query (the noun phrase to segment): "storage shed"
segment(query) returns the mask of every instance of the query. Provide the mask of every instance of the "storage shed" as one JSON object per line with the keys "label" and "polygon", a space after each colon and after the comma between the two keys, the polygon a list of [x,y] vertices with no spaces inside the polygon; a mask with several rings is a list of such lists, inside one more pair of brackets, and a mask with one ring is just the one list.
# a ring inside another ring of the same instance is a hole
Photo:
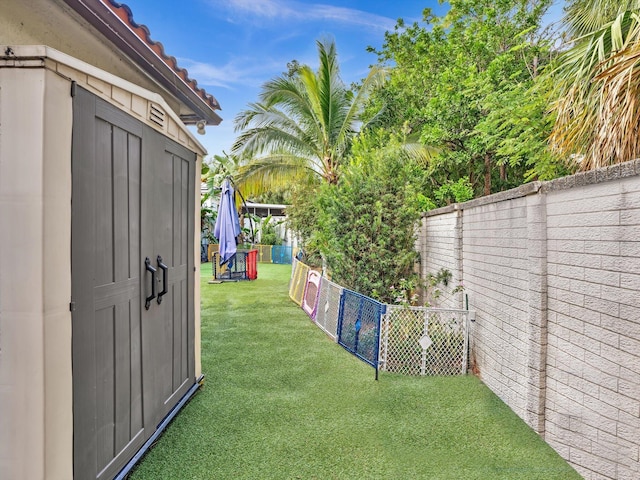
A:
{"label": "storage shed", "polygon": [[111,479],[123,472],[195,391],[201,378],[199,328],[199,190],[201,161],[206,152],[186,125],[217,125],[219,103],[187,76],[142,25],[136,23],[129,8],[112,0],[3,0],[0,15],[0,479]]}

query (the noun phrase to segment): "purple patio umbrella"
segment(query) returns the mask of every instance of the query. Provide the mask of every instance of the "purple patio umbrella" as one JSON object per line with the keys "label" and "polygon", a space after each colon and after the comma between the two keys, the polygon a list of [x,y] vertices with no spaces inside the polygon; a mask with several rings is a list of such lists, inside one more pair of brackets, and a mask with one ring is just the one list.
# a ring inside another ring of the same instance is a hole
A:
{"label": "purple patio umbrella", "polygon": [[236,237],[241,234],[241,230],[238,215],[235,205],[234,196],[234,190],[229,180],[225,179],[221,188],[221,196],[216,220],[214,228],[214,235],[219,241],[219,246],[220,264],[223,265],[230,261],[235,256],[237,249]]}

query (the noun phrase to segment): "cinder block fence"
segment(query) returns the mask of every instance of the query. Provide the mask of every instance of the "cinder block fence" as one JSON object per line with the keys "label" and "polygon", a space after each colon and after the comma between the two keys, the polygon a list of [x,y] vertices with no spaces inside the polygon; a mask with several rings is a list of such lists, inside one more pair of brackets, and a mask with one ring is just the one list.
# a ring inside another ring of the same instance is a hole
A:
{"label": "cinder block fence", "polygon": [[[546,182],[536,182],[505,192],[425,213],[418,241],[423,277],[444,267],[452,272],[452,287],[462,282],[471,309],[476,311],[476,319],[471,328],[471,367],[485,383],[587,479],[640,479],[640,160]],[[450,307],[461,308],[464,295],[456,295]]]}

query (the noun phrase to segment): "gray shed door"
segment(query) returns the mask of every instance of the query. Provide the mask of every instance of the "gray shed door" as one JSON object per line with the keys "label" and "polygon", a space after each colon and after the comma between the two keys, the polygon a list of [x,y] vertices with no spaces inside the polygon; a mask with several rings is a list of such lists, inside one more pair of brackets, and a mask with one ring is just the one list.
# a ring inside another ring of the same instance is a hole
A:
{"label": "gray shed door", "polygon": [[[194,301],[193,297],[194,243],[195,154],[83,89],[77,87],[74,103],[72,166],[72,259],[73,345],[74,479],[112,479],[154,432],[161,421],[195,382],[194,355]],[[146,257],[156,273],[152,274],[145,264]],[[156,297],[147,301],[155,291]]]}

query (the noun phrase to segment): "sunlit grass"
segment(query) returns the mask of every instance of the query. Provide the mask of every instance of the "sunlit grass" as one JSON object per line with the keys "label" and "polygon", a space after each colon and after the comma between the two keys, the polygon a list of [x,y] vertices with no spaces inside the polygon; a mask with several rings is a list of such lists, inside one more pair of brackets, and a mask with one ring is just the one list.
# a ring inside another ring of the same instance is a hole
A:
{"label": "sunlit grass", "polygon": [[374,370],[342,349],[311,323],[306,315],[288,297],[289,265],[259,264],[257,281],[208,285],[209,264],[204,264],[202,279],[202,359],[206,385],[178,416],[131,476],[131,480],[186,479],[473,479],[577,479],[581,478],[545,443],[475,377],[414,378],[382,373],[378,382],[374,381]]}

